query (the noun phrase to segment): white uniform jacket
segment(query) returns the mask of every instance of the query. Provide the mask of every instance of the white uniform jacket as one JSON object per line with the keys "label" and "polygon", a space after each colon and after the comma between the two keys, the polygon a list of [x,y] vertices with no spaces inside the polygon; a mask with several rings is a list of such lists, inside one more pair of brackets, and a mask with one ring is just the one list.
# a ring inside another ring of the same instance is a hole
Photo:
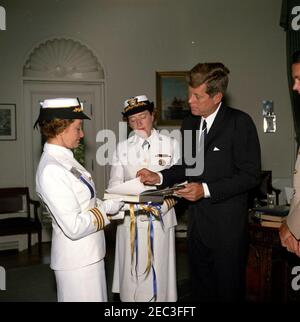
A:
{"label": "white uniform jacket", "polygon": [[[116,293],[120,293],[120,298],[122,302],[135,301],[150,301],[153,296],[153,276],[152,270],[146,278],[144,273],[147,263],[147,232],[149,221],[143,221],[139,215],[137,220],[138,234],[138,262],[137,275],[132,273],[132,269],[130,243],[130,216],[125,216],[124,220],[117,226],[115,259],[114,274],[112,291]],[[147,150],[142,147],[144,140],[136,135],[132,136],[128,140],[119,143],[113,158],[109,187],[120,184],[136,177],[136,172],[142,168],[147,168],[155,172],[160,171],[176,163],[180,154],[178,142],[172,138],[160,134],[154,129],[147,140],[151,147]],[[153,243],[154,247],[153,256],[153,261],[156,273],[157,289],[157,302],[169,301],[177,301],[176,272],[175,233],[175,225],[177,224],[175,210],[172,208],[163,215],[163,228],[159,221],[153,221],[154,234]]]}
{"label": "white uniform jacket", "polygon": [[297,158],[295,166],[293,181],[294,193],[293,197],[291,201],[290,210],[289,214],[287,218],[287,224],[290,230],[297,239],[300,239],[300,149],[299,149]]}
{"label": "white uniform jacket", "polygon": [[[110,222],[101,206],[101,201],[96,198],[95,187],[90,174],[75,159],[71,150],[57,145],[45,143],[44,150],[37,170],[36,179],[36,190],[42,200],[46,205],[51,213],[53,230],[52,235],[51,262],[51,268],[55,270],[67,270],[80,268],[98,261],[104,258],[105,254],[105,240],[103,227]],[[76,173],[82,174],[82,181],[70,171],[71,168],[75,169]],[[83,182],[84,180],[88,182],[88,185]]]}
{"label": "white uniform jacket", "polygon": [[[135,134],[128,139],[119,143],[113,157],[113,159],[109,183],[109,188],[120,184],[128,180],[135,178],[138,170],[145,168],[155,172],[158,172],[170,167],[178,161],[180,157],[180,151],[178,142],[173,138],[160,134],[154,129],[153,129],[150,137],[146,138],[150,145],[149,150],[144,150],[142,145],[145,140]],[[173,207],[169,212],[162,214],[163,216],[164,227],[169,228],[177,225],[176,215]]]}

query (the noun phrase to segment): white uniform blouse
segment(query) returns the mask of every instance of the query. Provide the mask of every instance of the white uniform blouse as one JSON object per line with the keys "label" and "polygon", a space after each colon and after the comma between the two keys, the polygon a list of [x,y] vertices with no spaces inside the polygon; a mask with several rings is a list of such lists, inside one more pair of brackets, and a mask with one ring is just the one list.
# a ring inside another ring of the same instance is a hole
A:
{"label": "white uniform blouse", "polygon": [[[180,150],[178,142],[173,138],[160,134],[154,129],[153,129],[150,137],[146,138],[150,145],[149,150],[144,150],[142,147],[144,141],[141,137],[134,135],[128,139],[119,143],[113,157],[109,183],[109,188],[120,184],[128,180],[135,178],[138,170],[145,168],[155,172],[158,172],[170,167],[176,163],[180,157]],[[171,209],[168,213],[168,215],[163,214],[164,227],[167,228],[177,225],[176,217],[174,209]]]}
{"label": "white uniform blouse", "polygon": [[[51,261],[51,268],[55,270],[67,270],[79,268],[96,262],[104,258],[105,254],[105,240],[103,228],[109,221],[104,210],[102,209],[100,200],[96,198],[95,187],[90,174],[75,159],[71,150],[57,145],[45,143],[44,150],[37,170],[36,179],[36,190],[51,212],[53,229],[52,236]],[[70,171],[71,168],[76,169],[91,186],[92,190]]]}

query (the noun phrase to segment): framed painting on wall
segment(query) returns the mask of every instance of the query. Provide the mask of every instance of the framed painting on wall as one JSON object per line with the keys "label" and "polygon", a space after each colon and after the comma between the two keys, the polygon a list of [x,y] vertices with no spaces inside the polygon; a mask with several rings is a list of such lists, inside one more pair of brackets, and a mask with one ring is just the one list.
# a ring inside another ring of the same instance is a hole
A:
{"label": "framed painting on wall", "polygon": [[16,140],[16,105],[14,104],[4,104],[0,103],[0,140]]}
{"label": "framed painting on wall", "polygon": [[168,72],[156,72],[156,97],[157,119],[157,125],[180,126],[183,118],[189,113],[188,98],[188,84],[186,78],[188,71],[170,71]]}

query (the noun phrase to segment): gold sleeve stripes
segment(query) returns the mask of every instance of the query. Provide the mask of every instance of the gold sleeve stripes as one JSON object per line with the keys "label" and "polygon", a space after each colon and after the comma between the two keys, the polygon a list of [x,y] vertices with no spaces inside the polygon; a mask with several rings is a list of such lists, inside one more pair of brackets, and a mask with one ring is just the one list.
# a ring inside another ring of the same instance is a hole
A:
{"label": "gold sleeve stripes", "polygon": [[165,198],[164,201],[167,205],[168,210],[172,208],[177,202],[178,201],[174,198]]}
{"label": "gold sleeve stripes", "polygon": [[97,227],[97,231],[98,231],[104,228],[105,225],[103,216],[102,215],[98,208],[93,208],[89,210],[93,213],[94,217],[93,224]]}

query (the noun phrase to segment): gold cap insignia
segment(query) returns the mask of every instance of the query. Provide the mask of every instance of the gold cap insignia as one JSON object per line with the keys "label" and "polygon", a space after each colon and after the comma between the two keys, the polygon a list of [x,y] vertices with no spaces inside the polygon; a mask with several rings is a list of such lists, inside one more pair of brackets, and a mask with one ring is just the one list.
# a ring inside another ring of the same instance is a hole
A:
{"label": "gold cap insignia", "polygon": [[78,106],[74,108],[73,111],[74,112],[82,112],[83,110],[84,109],[80,106]]}
{"label": "gold cap insignia", "polygon": [[128,104],[130,108],[131,106],[131,108],[137,105],[138,101],[138,99],[136,98],[132,98],[128,100]]}

